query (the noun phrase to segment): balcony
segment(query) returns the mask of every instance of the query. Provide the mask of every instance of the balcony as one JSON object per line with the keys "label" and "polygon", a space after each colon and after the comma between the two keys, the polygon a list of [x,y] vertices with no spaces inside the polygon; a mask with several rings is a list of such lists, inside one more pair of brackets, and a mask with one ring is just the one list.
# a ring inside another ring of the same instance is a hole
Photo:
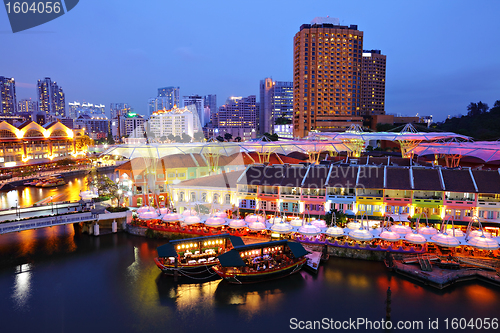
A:
{"label": "balcony", "polygon": [[283,199],[287,199],[298,200],[300,199],[300,193],[299,189],[295,188],[287,187],[283,187],[285,188],[280,189],[280,193],[279,197]]}
{"label": "balcony", "polygon": [[259,188],[258,197],[264,199],[278,199],[279,195],[278,188],[276,187],[269,187],[265,186],[267,187],[261,187]]}
{"label": "balcony", "polygon": [[500,201],[483,201],[480,199],[479,198],[477,205],[478,207],[485,208],[500,208]]}
{"label": "balcony", "polygon": [[304,200],[317,200],[324,201],[325,199],[325,190],[323,189],[303,189],[302,192],[301,199]]}
{"label": "balcony", "polygon": [[388,204],[399,205],[403,204],[404,205],[411,204],[412,202],[412,198],[410,197],[390,197],[386,196],[384,199],[384,202]]}

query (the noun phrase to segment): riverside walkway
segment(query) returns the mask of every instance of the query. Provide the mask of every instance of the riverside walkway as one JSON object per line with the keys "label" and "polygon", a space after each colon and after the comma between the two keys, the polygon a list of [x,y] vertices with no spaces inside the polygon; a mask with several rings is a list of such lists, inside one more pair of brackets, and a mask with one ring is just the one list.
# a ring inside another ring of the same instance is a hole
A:
{"label": "riverside walkway", "polygon": [[17,221],[10,222],[0,223],[0,234],[3,234],[13,232],[17,232],[26,230],[42,228],[73,223],[87,222],[91,222],[96,220],[98,216],[90,212],[85,212],[83,213],[74,213],[63,215],[59,215],[37,218],[26,219]]}

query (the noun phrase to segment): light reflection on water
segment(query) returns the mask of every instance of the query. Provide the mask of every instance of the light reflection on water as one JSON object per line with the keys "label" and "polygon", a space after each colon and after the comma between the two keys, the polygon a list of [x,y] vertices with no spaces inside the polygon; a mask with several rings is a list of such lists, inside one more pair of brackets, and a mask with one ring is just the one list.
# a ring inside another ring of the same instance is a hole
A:
{"label": "light reflection on water", "polygon": [[[500,303],[500,292],[498,288],[476,283],[461,284],[444,291],[437,291],[388,273],[382,263],[333,258],[314,276],[304,271],[289,277],[260,284],[232,285],[220,280],[176,284],[172,278],[161,273],[153,262],[157,246],[164,244],[163,240],[153,240],[125,234],[103,235],[96,237],[76,234],[70,225],[0,236],[0,290],[10,290],[9,297],[0,298],[0,312],[2,316],[2,331],[57,331],[86,332],[95,330],[95,320],[82,320],[82,308],[87,318],[97,318],[101,327],[116,331],[162,331],[189,332],[193,331],[218,332],[228,327],[237,327],[238,332],[286,331],[291,317],[307,320],[320,320],[325,317],[343,320],[350,318],[363,317],[375,320],[385,317],[385,305],[387,286],[393,291],[392,318],[398,320],[426,320],[431,317],[492,317],[497,315],[496,305]],[[46,311],[48,301],[57,305]]]}

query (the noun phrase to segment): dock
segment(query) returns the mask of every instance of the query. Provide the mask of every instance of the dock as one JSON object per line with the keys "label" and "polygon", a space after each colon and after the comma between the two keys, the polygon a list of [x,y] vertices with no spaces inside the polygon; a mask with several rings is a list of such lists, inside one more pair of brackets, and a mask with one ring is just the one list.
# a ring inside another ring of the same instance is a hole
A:
{"label": "dock", "polygon": [[395,259],[393,258],[387,266],[389,269],[398,274],[420,282],[426,285],[439,289],[443,289],[457,283],[467,281],[478,280],[500,286],[500,268],[493,266],[478,259],[472,259],[454,258],[453,261],[457,262],[453,269],[443,268],[443,266],[438,264],[432,265],[431,260],[420,255],[415,262],[414,258]]}

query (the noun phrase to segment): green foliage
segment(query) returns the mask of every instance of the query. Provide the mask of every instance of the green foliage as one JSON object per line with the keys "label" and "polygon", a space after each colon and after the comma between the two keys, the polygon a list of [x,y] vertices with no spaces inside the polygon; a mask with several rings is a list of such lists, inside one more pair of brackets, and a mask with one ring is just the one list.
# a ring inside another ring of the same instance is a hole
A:
{"label": "green foliage", "polygon": [[198,142],[203,142],[201,141],[205,140],[205,136],[204,136],[203,132],[202,132],[199,131],[194,133],[194,140]]}
{"label": "green foliage", "polygon": [[338,226],[343,226],[347,222],[347,218],[345,214],[343,212],[333,208],[330,211],[325,214],[325,222],[329,225],[333,225],[331,224],[335,222],[335,219]]}
{"label": "green foliage", "polygon": [[130,209],[127,207],[109,207],[107,208],[106,209],[106,210],[112,213],[128,211]]}
{"label": "green foliage", "polygon": [[466,108],[469,110],[468,115],[453,117],[441,123],[436,124],[436,129],[470,136],[477,140],[495,140],[500,138],[500,100],[495,102],[494,107],[489,110],[487,104],[481,102],[477,103],[472,103]]}
{"label": "green foliage", "polygon": [[184,143],[190,143],[192,138],[191,137],[191,136],[186,133],[182,133],[181,140]]}
{"label": "green foliage", "polygon": [[220,135],[219,134],[216,138],[216,140],[220,141],[218,142],[223,142],[224,140],[224,138]]}
{"label": "green foliage", "polygon": [[279,139],[278,135],[276,133],[272,134],[270,134],[266,132],[262,135],[266,137],[271,141],[278,141]]}
{"label": "green foliage", "polygon": [[389,131],[394,128],[394,125],[386,123],[378,123],[376,126],[377,133],[378,132],[385,132]]}
{"label": "green foliage", "polygon": [[93,188],[91,187],[97,188],[99,197],[116,198],[117,196],[118,185],[113,181],[104,175],[98,175],[94,173],[88,176],[87,180],[87,184],[88,188]]}
{"label": "green foliage", "polygon": [[225,133],[224,135],[224,139],[228,142],[233,138],[232,134],[228,133]]}
{"label": "green foliage", "polygon": [[60,160],[56,162],[56,165],[61,166],[73,165],[77,162],[69,158],[65,158],[65,159]]}
{"label": "green foliage", "polygon": [[235,139],[236,142],[241,142],[242,140],[243,139],[239,136],[238,135]]}
{"label": "green foliage", "polygon": [[288,125],[292,123],[293,122],[289,119],[285,117],[280,117],[276,119],[275,122],[276,125]]}

